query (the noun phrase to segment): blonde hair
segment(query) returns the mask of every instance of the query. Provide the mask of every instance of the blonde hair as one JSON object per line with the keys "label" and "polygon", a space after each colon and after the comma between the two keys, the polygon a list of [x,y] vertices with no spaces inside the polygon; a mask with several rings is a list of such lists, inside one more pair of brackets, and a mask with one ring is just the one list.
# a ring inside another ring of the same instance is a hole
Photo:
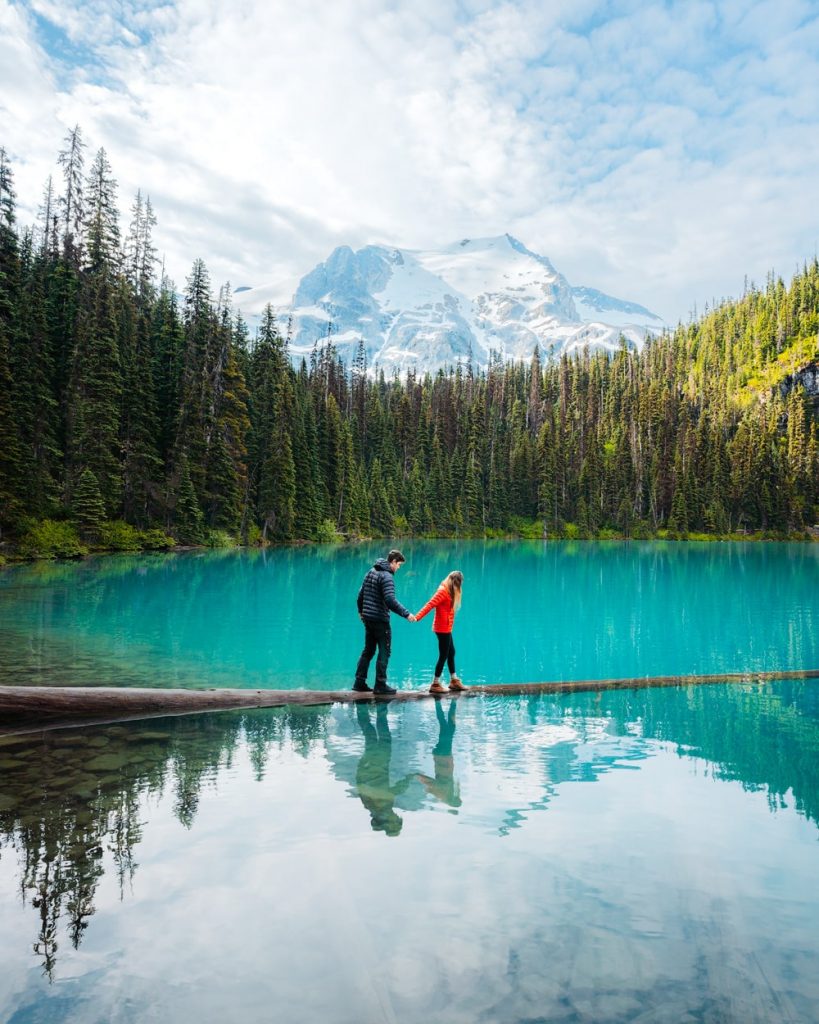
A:
{"label": "blonde hair", "polygon": [[463,572],[456,570],[449,573],[442,581],[440,585],[446,589],[452,599],[454,608],[457,612],[461,605],[461,594],[463,582]]}

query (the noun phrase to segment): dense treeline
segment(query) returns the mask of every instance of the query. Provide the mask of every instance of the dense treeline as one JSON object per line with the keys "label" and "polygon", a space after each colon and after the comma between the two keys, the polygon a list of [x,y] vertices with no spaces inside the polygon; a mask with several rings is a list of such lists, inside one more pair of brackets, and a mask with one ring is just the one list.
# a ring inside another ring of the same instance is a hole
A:
{"label": "dense treeline", "polygon": [[815,400],[800,383],[800,371],[816,362],[819,324],[819,262],[805,266],[788,287],[775,278],[644,347],[542,362],[537,349],[529,365],[492,362],[485,373],[468,366],[403,380],[368,372],[363,351],[345,368],[329,338],[319,339],[310,359],[294,366],[283,331],[268,307],[253,338],[224,286],[215,302],[206,266],[196,259],[181,297],[167,277],[158,278],[152,204],[138,193],[127,231],[120,230],[115,180],[103,149],[88,166],[81,131],[75,127],[59,156],[60,187],[48,180],[38,225],[22,231],[17,227],[12,167],[0,149],[0,529],[35,550],[45,522],[52,533],[65,525],[87,542],[113,547],[139,530],[142,544],[202,543],[219,531],[253,542],[385,534],[478,535],[518,531],[570,536],[714,533],[799,530],[819,519],[819,431]]}

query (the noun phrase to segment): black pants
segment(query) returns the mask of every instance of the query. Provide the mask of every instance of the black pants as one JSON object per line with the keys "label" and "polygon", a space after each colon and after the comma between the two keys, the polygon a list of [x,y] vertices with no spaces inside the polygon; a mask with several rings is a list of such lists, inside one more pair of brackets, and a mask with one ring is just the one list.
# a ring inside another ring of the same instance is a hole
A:
{"label": "black pants", "polygon": [[434,677],[439,678],[446,662],[451,676],[455,673],[455,647],[452,633],[436,633],[439,647],[439,657],[435,667]]}
{"label": "black pants", "polygon": [[390,623],[379,620],[364,620],[365,632],[365,643],[356,668],[355,679],[356,683],[365,683],[370,663],[377,649],[375,685],[379,687],[387,684],[387,667],[391,651],[391,628]]}

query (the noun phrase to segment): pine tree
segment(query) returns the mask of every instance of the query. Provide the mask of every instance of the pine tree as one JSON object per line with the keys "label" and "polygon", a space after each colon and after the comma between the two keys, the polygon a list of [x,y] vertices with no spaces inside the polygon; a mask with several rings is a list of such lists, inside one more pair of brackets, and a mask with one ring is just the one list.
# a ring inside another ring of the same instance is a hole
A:
{"label": "pine tree", "polygon": [[326,512],[322,502],[322,490],[317,452],[318,448],[317,435],[311,397],[309,392],[306,373],[303,368],[297,383],[293,437],[293,455],[296,472],[296,500],[294,530],[296,538],[314,539]]}
{"label": "pine tree", "polygon": [[57,440],[59,431],[59,407],[56,397],[55,369],[47,318],[46,291],[49,267],[44,240],[38,254],[33,251],[33,240],[30,234],[25,237],[21,261],[21,288],[19,304],[19,343],[14,357],[15,403],[25,469],[26,505],[29,512],[38,517],[57,515],[60,495],[62,454]]}
{"label": "pine tree", "polygon": [[484,526],[484,517],[483,494],[479,456],[474,448],[471,448],[466,458],[466,471],[462,493],[463,522],[466,529],[473,532],[483,532]]}
{"label": "pine tree", "polygon": [[23,484],[24,462],[17,421],[14,382],[12,376],[12,353],[18,341],[19,293],[19,256],[15,226],[15,196],[12,171],[4,149],[0,149],[0,535],[3,528],[14,525],[23,508]]}
{"label": "pine tree", "polygon": [[415,458],[407,482],[405,504],[405,514],[411,530],[415,535],[422,532],[426,525],[427,502],[425,482],[419,461]]}
{"label": "pine tree", "polygon": [[205,482],[206,520],[210,525],[236,533],[240,528],[247,487],[247,437],[250,426],[247,387],[240,370],[232,334],[232,321],[228,305],[223,300],[220,324],[214,336],[214,364],[211,373],[210,393],[213,403],[207,422],[212,422],[212,433],[206,438],[208,461]]}
{"label": "pine tree", "polygon": [[162,463],[157,448],[159,437],[159,420],[156,407],[156,394],[153,377],[154,363],[151,340],[152,327],[150,302],[143,287],[141,294],[135,292],[133,283],[121,279],[117,300],[119,323],[118,347],[121,359],[122,401],[120,424],[120,442],[122,454],[123,512],[127,521],[143,526],[159,517],[163,511],[161,500]]}
{"label": "pine tree", "polygon": [[392,532],[395,518],[394,510],[388,496],[384,481],[380,458],[376,457],[373,461],[370,472],[369,489],[369,497],[370,501],[369,516],[371,525],[376,534],[382,536],[387,536]]}
{"label": "pine tree", "polygon": [[63,257],[69,265],[78,266],[81,258],[82,236],[84,221],[84,196],[83,187],[84,153],[85,145],[79,125],[75,125],[65,138],[65,147],[58,156],[58,162],[63,170],[65,189],[60,201],[61,219],[63,243]]}
{"label": "pine tree", "polygon": [[538,435],[535,462],[535,468],[537,484],[537,512],[544,522],[544,528],[548,531],[558,532],[556,473],[551,425],[547,419],[543,424]]}
{"label": "pine tree", "polygon": [[438,430],[436,429],[433,435],[430,458],[430,466],[428,490],[428,499],[431,512],[430,530],[444,532],[451,528],[452,510],[450,489],[448,483],[446,464]]}
{"label": "pine tree", "polygon": [[173,285],[166,277],[162,282],[158,296],[150,307],[151,329],[152,376],[155,388],[155,402],[158,420],[157,449],[161,461],[167,468],[172,460],[172,453],[180,411],[183,364],[185,349],[185,339]]}
{"label": "pine tree", "polygon": [[180,476],[177,488],[172,527],[175,537],[180,543],[194,545],[203,543],[205,534],[203,516],[192,481],[187,459],[183,456],[180,461],[179,470]]}
{"label": "pine tree", "polygon": [[266,540],[269,532],[279,539],[291,539],[294,527],[296,495],[295,468],[288,418],[292,413],[292,392],[284,349],[284,342],[279,333],[272,307],[268,305],[263,312],[259,332],[251,361],[251,409],[249,443],[249,462],[251,487],[255,497],[255,514]]}
{"label": "pine tree", "polygon": [[109,515],[120,514],[122,487],[119,444],[122,389],[116,298],[119,240],[116,186],[105,153],[101,148],[94,160],[86,186],[86,210],[84,251],[86,262],[74,349],[71,357],[69,395],[67,407],[67,459],[70,482],[75,485],[87,467],[91,470],[98,484]]}
{"label": "pine tree", "polygon": [[286,432],[278,432],[270,436],[270,443],[263,466],[262,487],[260,488],[259,505],[266,510],[263,521],[263,539],[268,540],[268,533],[272,539],[280,541],[293,539],[296,516],[296,472],[290,438]]}
{"label": "pine tree", "polygon": [[171,460],[173,466],[172,479],[181,480],[181,459],[186,459],[193,487],[200,507],[205,503],[210,439],[214,429],[215,402],[212,374],[215,352],[218,346],[216,335],[218,327],[210,298],[210,279],[203,260],[196,259],[187,282],[183,321],[184,338]]}
{"label": "pine tree", "polygon": [[73,492],[71,504],[72,517],[76,523],[82,538],[93,541],[98,538],[100,530],[106,519],[106,508],[97,479],[92,470],[87,467],[82,470]]}

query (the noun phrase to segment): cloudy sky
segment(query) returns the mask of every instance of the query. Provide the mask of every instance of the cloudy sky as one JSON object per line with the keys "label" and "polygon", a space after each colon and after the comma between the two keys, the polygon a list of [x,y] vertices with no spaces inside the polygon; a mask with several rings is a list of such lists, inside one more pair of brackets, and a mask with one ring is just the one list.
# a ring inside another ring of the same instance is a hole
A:
{"label": "cloudy sky", "polygon": [[383,243],[418,249],[508,231],[551,260],[571,281],[644,303],[672,322],[716,298],[741,293],[745,277],[761,283],[770,269],[786,277],[816,253],[819,233],[819,8],[818,0],[641,2],[637,0],[332,0],[120,0],[0,0],[0,141],[13,159],[21,222],[31,222],[68,127],[80,123],[91,155],[105,146],[120,186],[121,207],[126,212],[138,187],[150,195],[159,219],[156,237],[171,275],[181,285],[195,256],[205,258],[216,286],[280,284],[283,295],[337,244]]}

